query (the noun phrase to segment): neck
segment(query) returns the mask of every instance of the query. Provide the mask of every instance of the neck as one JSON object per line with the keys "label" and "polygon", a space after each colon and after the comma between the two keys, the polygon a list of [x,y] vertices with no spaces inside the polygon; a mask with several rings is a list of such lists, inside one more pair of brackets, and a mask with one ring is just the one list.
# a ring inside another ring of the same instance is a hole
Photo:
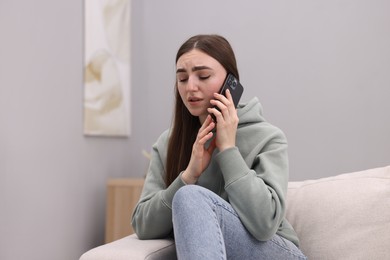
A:
{"label": "neck", "polygon": [[207,117],[207,114],[206,116],[202,115],[198,117],[201,125],[203,125],[203,124]]}

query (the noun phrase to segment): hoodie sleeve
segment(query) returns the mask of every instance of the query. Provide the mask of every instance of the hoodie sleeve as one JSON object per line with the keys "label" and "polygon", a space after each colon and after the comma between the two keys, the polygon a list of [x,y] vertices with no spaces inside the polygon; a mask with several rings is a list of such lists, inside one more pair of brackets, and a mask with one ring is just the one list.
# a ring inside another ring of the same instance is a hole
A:
{"label": "hoodie sleeve", "polygon": [[172,200],[174,195],[179,188],[185,185],[181,178],[180,174],[167,189],[163,177],[165,172],[164,167],[168,134],[166,131],[159,139],[156,144],[152,147],[150,166],[146,177],[141,197],[132,215],[132,225],[137,235],[141,239],[154,239],[166,237],[172,232]]}
{"label": "hoodie sleeve", "polygon": [[[216,157],[224,177],[225,181],[225,189],[228,195],[229,201],[238,214],[241,220],[250,233],[258,240],[263,241],[270,239],[277,231],[284,218],[285,212],[285,194],[287,189],[288,177],[288,166],[287,143],[285,136],[278,128],[273,130],[259,140],[252,150],[251,155],[244,159],[237,147],[231,148],[219,153]],[[251,163],[249,166],[247,162]]]}

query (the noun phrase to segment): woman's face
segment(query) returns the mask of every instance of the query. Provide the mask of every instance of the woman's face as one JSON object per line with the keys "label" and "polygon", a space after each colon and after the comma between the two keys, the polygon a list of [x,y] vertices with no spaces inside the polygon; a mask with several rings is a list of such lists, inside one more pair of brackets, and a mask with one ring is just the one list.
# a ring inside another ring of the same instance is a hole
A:
{"label": "woman's face", "polygon": [[209,113],[207,112],[207,108],[211,107],[210,100],[213,99],[213,94],[219,91],[226,77],[227,73],[224,67],[216,60],[210,56],[196,49],[194,49],[182,55],[178,60],[176,64],[176,77],[178,90],[183,102],[191,114],[199,117],[201,123],[203,123]]}

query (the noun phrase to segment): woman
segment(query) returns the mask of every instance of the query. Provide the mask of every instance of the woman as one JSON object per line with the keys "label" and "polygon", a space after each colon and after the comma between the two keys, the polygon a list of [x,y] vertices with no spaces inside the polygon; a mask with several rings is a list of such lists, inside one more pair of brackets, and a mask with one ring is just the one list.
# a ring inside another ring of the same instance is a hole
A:
{"label": "woman", "polygon": [[[161,135],[153,146],[151,162],[141,197],[132,217],[132,225],[140,239],[150,239],[161,238],[174,235],[178,259],[306,259],[298,248],[298,239],[292,227],[285,219],[285,196],[287,188],[288,174],[287,142],[284,134],[277,128],[266,122],[261,114],[261,106],[256,97],[246,104],[240,104],[236,111],[230,91],[226,91],[226,97],[217,93],[229,72],[239,79],[239,75],[233,50],[226,39],[217,35],[197,35],[187,40],[179,49],[176,58],[175,113],[172,127]],[[210,113],[215,116],[216,122],[211,118]]]}

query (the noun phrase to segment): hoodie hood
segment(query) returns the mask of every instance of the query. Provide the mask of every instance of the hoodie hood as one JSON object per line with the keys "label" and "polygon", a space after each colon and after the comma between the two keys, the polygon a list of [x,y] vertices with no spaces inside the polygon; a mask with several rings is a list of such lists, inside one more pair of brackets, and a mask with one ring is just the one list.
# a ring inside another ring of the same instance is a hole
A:
{"label": "hoodie hood", "polygon": [[237,107],[237,112],[239,119],[239,125],[251,123],[257,123],[264,122],[265,120],[263,116],[263,109],[257,97],[253,97],[249,102],[245,103],[240,103]]}

